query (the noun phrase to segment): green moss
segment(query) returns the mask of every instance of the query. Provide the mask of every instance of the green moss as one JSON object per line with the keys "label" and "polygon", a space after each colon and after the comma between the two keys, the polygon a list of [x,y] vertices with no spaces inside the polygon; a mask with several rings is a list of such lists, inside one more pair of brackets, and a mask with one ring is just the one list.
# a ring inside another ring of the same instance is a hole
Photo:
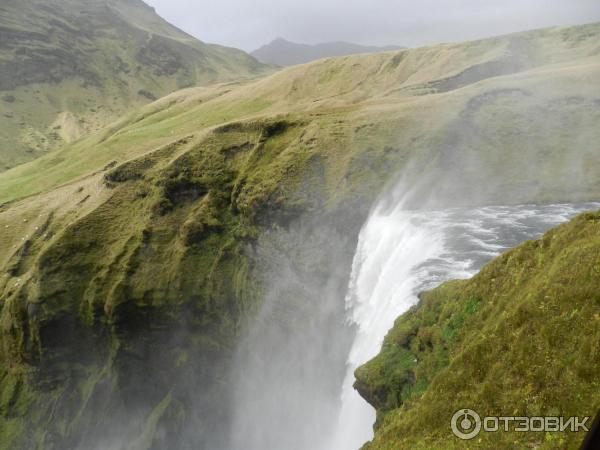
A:
{"label": "green moss", "polygon": [[143,433],[137,441],[132,444],[130,448],[134,450],[140,449],[141,450],[152,448],[155,438],[158,425],[163,416],[171,405],[173,399],[171,395],[167,395],[161,402],[152,412],[146,421]]}
{"label": "green moss", "polygon": [[[36,276],[27,279],[22,292],[35,292],[35,297],[16,292],[6,300],[13,308],[3,307],[3,344],[11,351],[2,355],[2,360],[17,367],[42,366],[40,377],[59,372],[58,379],[48,381],[50,390],[31,402],[39,412],[60,408],[51,418],[31,414],[22,409],[12,411],[37,431],[30,434],[36,443],[52,448],[51,440],[75,439],[92,416],[105,414],[102,409],[94,411],[100,401],[97,397],[106,386],[136,393],[147,389],[138,385],[138,369],[127,362],[129,352],[138,352],[149,344],[164,348],[157,357],[169,360],[153,363],[169,373],[159,380],[167,380],[188,372],[196,361],[224,357],[248,315],[259,303],[260,287],[245,248],[257,233],[261,211],[277,211],[270,203],[275,191],[294,184],[294,178],[284,178],[280,160],[301,131],[301,125],[281,121],[248,122],[229,130],[221,130],[194,142],[183,140],[113,168],[104,178],[109,195],[89,212],[57,232],[54,239],[45,242],[40,234],[32,239],[38,250],[30,264]],[[144,449],[152,441],[164,404],[156,405],[153,398],[171,387],[167,382],[162,389],[154,386],[143,403],[151,412],[138,444]],[[186,322],[190,334],[188,345],[161,341],[152,344],[149,326],[157,331],[180,328]],[[5,371],[7,380],[5,397],[16,403],[24,401],[22,391],[8,388],[19,383],[19,378]],[[60,355],[72,345],[88,353],[89,361],[67,362]],[[247,178],[248,162],[251,158],[260,169]],[[251,141],[232,158],[230,147]],[[183,404],[187,401],[180,392],[173,402]],[[156,206],[166,202],[169,206],[156,215]],[[246,207],[235,192],[236,187],[242,191]],[[36,313],[26,305],[35,300]],[[139,189],[146,189],[146,195],[138,196]]]}

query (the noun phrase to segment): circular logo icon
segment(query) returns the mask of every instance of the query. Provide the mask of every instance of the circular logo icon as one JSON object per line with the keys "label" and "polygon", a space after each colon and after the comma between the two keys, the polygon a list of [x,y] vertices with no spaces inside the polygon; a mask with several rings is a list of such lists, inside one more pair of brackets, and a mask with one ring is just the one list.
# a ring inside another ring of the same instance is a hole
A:
{"label": "circular logo icon", "polygon": [[451,421],[451,428],[454,435],[463,440],[469,440],[474,438],[480,433],[482,425],[481,418],[475,411],[468,409],[461,409],[454,414]]}

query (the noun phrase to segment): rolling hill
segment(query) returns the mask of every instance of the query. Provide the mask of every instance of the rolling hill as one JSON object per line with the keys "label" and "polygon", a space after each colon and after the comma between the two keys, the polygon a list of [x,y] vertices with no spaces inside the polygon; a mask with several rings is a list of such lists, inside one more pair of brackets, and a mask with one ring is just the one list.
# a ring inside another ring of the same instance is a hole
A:
{"label": "rolling hill", "polygon": [[261,47],[251,53],[256,59],[266,64],[271,64],[279,66],[290,66],[305,63],[324,58],[346,56],[354,54],[363,54],[399,50],[403,48],[399,46],[366,46],[340,41],[311,45],[294,43],[281,38],[277,38],[268,44]]}
{"label": "rolling hill", "polygon": [[[270,276],[282,253],[292,260],[281,298],[304,305],[346,285],[358,233],[375,198],[403,172],[409,185],[426,185],[430,194],[414,200],[425,206],[589,200],[600,199],[600,157],[594,145],[600,140],[600,23],[582,26],[541,30],[466,43],[330,59],[285,69],[262,79],[184,89],[130,113],[99,132],[0,174],[0,329],[2,344],[0,356],[0,449],[41,448],[176,448],[212,449],[230,414],[226,400],[231,391],[229,362],[241,336],[268,291]],[[299,307],[297,321],[315,322],[310,312]],[[580,244],[564,241],[570,252],[579,252]],[[521,259],[539,260],[525,248]],[[576,337],[587,340],[583,327]]]}
{"label": "rolling hill", "polygon": [[65,143],[70,142],[113,121],[124,113],[181,88],[255,76],[265,70],[264,66],[241,51],[203,43],[165,22],[153,10],[140,0],[49,0],[6,0],[0,6],[0,171],[35,158]]}

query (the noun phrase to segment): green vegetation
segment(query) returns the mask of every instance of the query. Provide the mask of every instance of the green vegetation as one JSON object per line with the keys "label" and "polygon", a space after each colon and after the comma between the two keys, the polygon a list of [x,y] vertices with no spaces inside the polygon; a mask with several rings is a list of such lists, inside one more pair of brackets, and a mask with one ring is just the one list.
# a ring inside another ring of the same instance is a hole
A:
{"label": "green vegetation", "polygon": [[450,282],[422,295],[420,304],[399,319],[386,338],[382,351],[376,358],[356,371],[356,388],[378,411],[375,439],[365,449],[490,449],[536,448],[541,449],[578,449],[585,435],[579,433],[482,433],[468,444],[454,437],[450,429],[450,418],[460,408],[471,408],[486,416],[595,416],[600,405],[600,213],[585,213],[569,223],[549,232],[541,240],[528,242],[494,260],[471,280]]}
{"label": "green vegetation", "polygon": [[43,155],[92,131],[96,131],[127,112],[174,91],[187,87],[256,76],[265,71],[265,67],[241,51],[202,43],[165,22],[140,0],[88,0],[84,2],[72,0],[9,0],[3,4],[0,21],[0,171]]}
{"label": "green vegetation", "polygon": [[[2,356],[13,378],[27,385],[50,384],[54,387],[25,398],[27,391],[4,395],[8,402],[23,401],[21,412],[30,411],[28,422],[36,432],[26,436],[25,448],[52,448],[53,432],[61,439],[81,439],[80,431],[62,427],[62,421],[75,428],[82,419],[79,414],[98,415],[104,406],[90,397],[100,383],[114,382],[110,372],[120,367],[122,377],[139,379],[144,370],[168,371],[192,361],[203,361],[212,351],[227,352],[247,308],[257,303],[258,288],[250,277],[250,263],[243,249],[256,231],[255,215],[271,203],[281,202],[284,184],[273,154],[264,160],[261,155],[273,144],[284,147],[297,137],[299,124],[282,121],[264,124],[255,123],[219,130],[200,141],[184,140],[167,146],[143,158],[105,171],[102,180],[110,194],[90,210],[65,217],[43,217],[48,224],[26,239],[9,260],[10,276],[2,279],[3,301],[2,329],[5,352]],[[169,395],[171,383],[155,381],[156,392],[149,398],[138,398],[139,386],[118,385],[120,395],[139,403],[139,407],[154,411],[157,392]],[[163,354],[149,357],[145,363],[132,365],[127,348],[135,345],[138,338],[146,345],[159,345],[169,350]],[[64,361],[59,355],[75,346],[90,359],[79,372],[63,371]],[[174,343],[160,342],[160,338],[184,325],[190,330],[191,342]],[[79,189],[73,202],[81,209],[90,199],[89,189]],[[42,413],[51,407],[61,419],[48,428]],[[181,390],[194,379],[185,380],[193,366],[181,369]],[[163,412],[171,405],[187,401],[179,395],[156,410]],[[155,410],[147,422],[153,430],[161,416]],[[126,414],[123,406],[116,406],[111,415]],[[16,433],[12,424],[7,423],[6,433]],[[290,152],[282,159],[302,158]],[[17,412],[7,404],[8,414]],[[4,448],[17,448],[8,441]],[[253,168],[251,176],[247,172],[250,162]],[[41,366],[29,366],[36,359]]]}
{"label": "green vegetation", "polygon": [[[340,179],[354,158],[363,160],[355,169],[372,178],[364,163],[393,168],[386,159],[418,160],[427,173],[439,172],[440,181],[455,198],[468,197],[477,201],[515,202],[523,199],[549,201],[597,197],[600,191],[597,173],[600,164],[597,153],[589,143],[600,139],[597,123],[600,119],[596,96],[600,65],[596,43],[600,26],[595,24],[582,27],[537,31],[470,43],[437,46],[399,52],[345,57],[287,69],[255,82],[187,89],[169,96],[124,118],[98,133],[22,166],[0,174],[0,203],[41,192],[93,173],[112,161],[123,162],[190,135],[199,136],[214,127],[229,122],[296,114],[313,123],[309,130],[315,152],[324,152],[335,169],[329,178],[336,191],[349,186]],[[503,63],[509,64],[514,73],[507,74]],[[467,184],[456,184],[455,178],[471,181]],[[476,196],[471,188],[478,185]]]}
{"label": "green vegetation", "polygon": [[[215,407],[227,392],[227,365],[243,327],[263,299],[262,267],[274,262],[268,245],[311,257],[297,263],[314,273],[313,261],[330,268],[340,240],[314,239],[310,232],[278,233],[296,223],[299,229],[318,217],[351,247],[373,201],[393,176],[410,164],[424,184],[434,179],[451,204],[573,200],[600,198],[600,159],[591,143],[600,141],[598,98],[600,25],[545,30],[462,44],[445,45],[391,53],[345,57],[287,69],[259,80],[183,89],[127,115],[109,127],[0,175],[0,323],[2,392],[0,396],[0,449],[91,447],[113,435],[131,443],[131,449],[162,448],[190,422],[194,413],[203,415],[196,436],[222,425],[228,413]],[[463,328],[486,307],[486,296],[471,293],[467,305],[452,312],[438,336],[446,343],[459,342]],[[378,394],[378,404],[389,409],[429,391],[434,372],[446,365],[442,348],[429,362],[425,378],[401,391]],[[401,369],[384,367],[385,376],[376,391],[391,379],[397,385],[407,382],[406,371],[414,363],[407,353],[389,354]],[[270,242],[288,235],[307,236],[297,241]],[[209,443],[193,442],[189,448],[211,448]]]}

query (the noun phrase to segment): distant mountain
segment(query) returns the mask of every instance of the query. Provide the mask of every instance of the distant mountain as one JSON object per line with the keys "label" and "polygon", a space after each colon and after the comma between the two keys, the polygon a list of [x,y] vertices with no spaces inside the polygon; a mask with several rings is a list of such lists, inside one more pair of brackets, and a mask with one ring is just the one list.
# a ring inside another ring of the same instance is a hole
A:
{"label": "distant mountain", "polygon": [[242,51],[203,43],[167,23],[141,0],[3,0],[0,6],[0,171],[32,159],[62,144],[103,126],[131,109],[181,88],[253,76],[266,67]]}
{"label": "distant mountain", "polygon": [[260,61],[266,64],[273,64],[281,66],[288,66],[305,63],[315,60],[330,57],[344,56],[363,53],[373,53],[397,50],[405,48],[400,46],[385,46],[381,47],[373,46],[365,46],[341,41],[310,45],[294,43],[281,38],[279,38],[266,45],[252,52],[251,55]]}

